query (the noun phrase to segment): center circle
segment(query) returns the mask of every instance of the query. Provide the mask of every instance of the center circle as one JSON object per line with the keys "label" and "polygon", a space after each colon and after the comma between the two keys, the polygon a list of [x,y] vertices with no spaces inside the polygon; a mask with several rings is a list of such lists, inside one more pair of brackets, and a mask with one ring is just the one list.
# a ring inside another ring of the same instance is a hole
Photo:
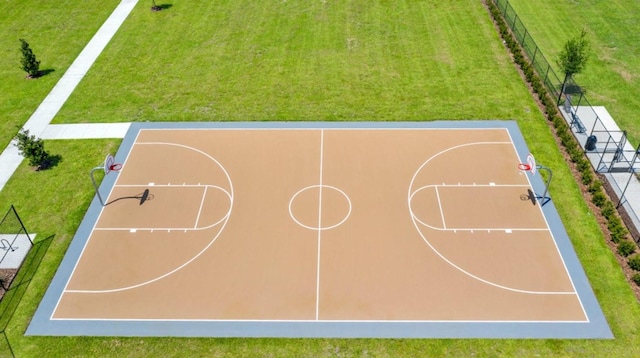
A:
{"label": "center circle", "polygon": [[341,190],[335,187],[327,185],[314,185],[303,188],[293,195],[289,203],[289,212],[292,220],[302,227],[312,230],[328,230],[336,227],[344,223],[350,215],[352,207],[349,197]]}

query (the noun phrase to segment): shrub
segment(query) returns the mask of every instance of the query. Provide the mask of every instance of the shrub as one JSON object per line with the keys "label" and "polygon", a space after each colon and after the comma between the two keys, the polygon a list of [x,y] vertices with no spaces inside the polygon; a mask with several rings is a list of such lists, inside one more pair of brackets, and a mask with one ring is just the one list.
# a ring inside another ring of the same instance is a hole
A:
{"label": "shrub", "polygon": [[636,251],[636,244],[630,240],[626,239],[621,241],[620,242],[617,249],[618,253],[623,256],[626,257],[632,254]]}
{"label": "shrub", "polygon": [[601,182],[598,180],[596,180],[589,186],[588,191],[593,194],[597,193],[602,191],[602,182]]}
{"label": "shrub", "polygon": [[557,119],[554,120],[554,124],[557,130],[558,134],[568,132],[568,125],[565,120],[561,117],[560,116],[556,116]]}
{"label": "shrub", "polygon": [[563,145],[563,146],[567,147],[573,144],[575,146],[572,135],[568,132],[566,131],[562,131],[564,132],[559,133],[559,136]]}
{"label": "shrub", "polygon": [[602,191],[597,191],[599,192],[594,193],[592,197],[592,200],[595,205],[599,207],[602,207],[605,203],[607,201],[607,197],[606,196]]}
{"label": "shrub", "polygon": [[632,279],[636,285],[640,286],[640,273],[634,273],[632,277]]}
{"label": "shrub", "polygon": [[632,256],[628,257],[628,261],[627,259],[629,265],[633,270],[640,271],[640,254],[633,254]]}
{"label": "shrub", "polygon": [[589,185],[593,182],[594,178],[593,173],[592,175],[591,171],[583,171],[582,174],[582,183],[585,185]]}
{"label": "shrub", "polygon": [[581,155],[580,160],[577,161],[577,169],[581,172],[583,172],[588,171],[589,173],[590,163],[582,156]]}
{"label": "shrub", "polygon": [[608,227],[610,231],[615,231],[615,228],[619,226],[622,226],[622,223],[619,217],[615,216],[612,216],[608,222],[607,227]]}
{"label": "shrub", "polygon": [[[572,162],[576,163],[580,163],[583,159],[583,154],[581,150],[576,146],[578,145],[570,145],[567,147],[567,151],[569,155]],[[579,166],[578,169],[580,170]]]}
{"label": "shrub", "polygon": [[545,106],[546,113],[551,114],[556,114],[557,112],[557,108],[555,103],[549,101],[549,102],[546,103]]}
{"label": "shrub", "polygon": [[23,39],[20,39],[22,56],[21,63],[21,68],[26,72],[27,72],[29,77],[32,78],[38,77],[40,73],[39,70],[40,61],[37,60],[35,55],[31,49],[29,44]]}
{"label": "shrub", "polygon": [[611,238],[614,243],[618,243],[626,237],[628,233],[626,229],[619,219],[618,219],[609,224],[608,226],[611,234]]}
{"label": "shrub", "polygon": [[611,201],[608,201],[602,206],[601,211],[602,214],[609,222],[613,216],[614,217],[615,212],[616,210]]}
{"label": "shrub", "polygon": [[16,140],[15,146],[17,146],[21,155],[29,161],[29,165],[35,167],[38,169],[45,167],[49,158],[49,153],[44,148],[44,143],[42,139],[38,138],[34,135],[29,135],[29,130],[21,129],[14,139]]}
{"label": "shrub", "polygon": [[[547,97],[547,91],[545,87],[543,85],[538,92],[539,98],[543,103],[544,104]],[[553,112],[548,112],[548,115],[551,116],[555,113]]]}

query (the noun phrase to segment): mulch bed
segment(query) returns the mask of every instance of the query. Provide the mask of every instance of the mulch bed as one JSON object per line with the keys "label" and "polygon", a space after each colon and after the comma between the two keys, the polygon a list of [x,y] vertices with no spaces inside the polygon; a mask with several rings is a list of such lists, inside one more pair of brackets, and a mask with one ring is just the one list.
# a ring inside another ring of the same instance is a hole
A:
{"label": "mulch bed", "polygon": [[0,301],[4,295],[6,291],[6,290],[14,278],[17,272],[17,269],[0,269],[0,282],[3,284],[0,284]]}

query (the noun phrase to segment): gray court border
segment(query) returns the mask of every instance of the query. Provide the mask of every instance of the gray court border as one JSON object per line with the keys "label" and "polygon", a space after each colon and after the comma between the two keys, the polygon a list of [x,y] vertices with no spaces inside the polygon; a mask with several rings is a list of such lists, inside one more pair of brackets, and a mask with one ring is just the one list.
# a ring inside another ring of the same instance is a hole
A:
{"label": "gray court border", "polygon": [[[614,338],[560,219],[552,200],[542,208],[588,318],[588,322],[548,322],[492,321],[226,321],[188,320],[54,320],[50,318],[102,208],[95,196],[27,330],[25,335],[64,336],[165,336],[188,337],[282,337],[325,338],[519,338],[610,339]],[[145,129],[328,129],[334,128],[373,129],[480,129],[503,128],[508,130],[520,158],[524,162],[529,151],[516,121],[432,121],[428,122],[233,122],[133,123],[123,141],[116,155],[116,162],[123,162],[129,153],[140,130]],[[115,183],[117,175],[109,175],[101,182],[100,191],[106,195]],[[545,185],[538,174],[530,179],[536,193],[542,193]],[[471,297],[469,303],[474,304]]]}

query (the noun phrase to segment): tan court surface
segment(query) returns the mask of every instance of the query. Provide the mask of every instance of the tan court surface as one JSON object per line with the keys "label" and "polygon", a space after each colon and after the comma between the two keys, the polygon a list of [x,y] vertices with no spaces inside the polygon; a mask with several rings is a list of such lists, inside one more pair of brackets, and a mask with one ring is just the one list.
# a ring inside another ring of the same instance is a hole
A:
{"label": "tan court surface", "polygon": [[[527,199],[529,176],[516,168],[520,160],[506,129],[256,129],[164,130],[142,129],[135,142],[104,207],[55,310],[53,319],[161,319],[245,320],[518,321],[586,321],[586,316],[539,205]],[[142,204],[133,198],[149,188],[151,198]]]}

